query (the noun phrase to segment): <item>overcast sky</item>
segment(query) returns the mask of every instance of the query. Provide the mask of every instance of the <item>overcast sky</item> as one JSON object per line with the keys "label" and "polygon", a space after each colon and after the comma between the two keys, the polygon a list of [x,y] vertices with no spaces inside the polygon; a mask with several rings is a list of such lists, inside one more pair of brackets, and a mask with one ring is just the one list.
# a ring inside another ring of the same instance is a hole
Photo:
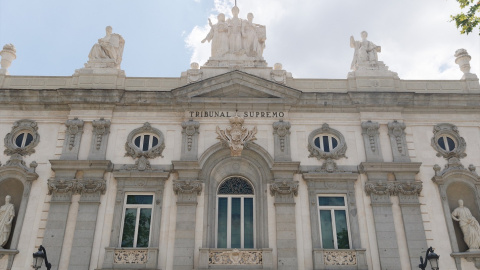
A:
{"label": "overcast sky", "polygon": [[[354,50],[348,45],[350,35],[360,40],[360,32],[366,30],[369,34],[369,40],[382,47],[379,57],[391,70],[397,72],[401,79],[460,79],[462,74],[455,62],[454,51],[464,47],[472,57],[472,72],[480,75],[480,37],[477,31],[469,35],[460,35],[449,16],[459,11],[456,0],[403,0],[399,1],[359,0],[237,0],[241,18],[245,19],[248,12],[254,13],[254,23],[266,25],[267,37],[264,58],[270,66],[278,62],[296,78],[347,78]],[[190,66],[190,62],[195,61],[203,65],[210,55],[210,43],[200,43],[209,31],[208,18],[215,24],[217,13],[222,12],[230,17],[234,0],[140,0],[84,0],[80,1],[50,0],[35,1],[29,0],[0,0],[0,46],[11,42],[17,48],[17,57],[8,71],[13,75],[70,76],[88,60],[88,54],[93,44],[105,34],[105,26],[111,25],[114,32],[122,35],[125,40],[122,68],[129,77],[177,77]]]}

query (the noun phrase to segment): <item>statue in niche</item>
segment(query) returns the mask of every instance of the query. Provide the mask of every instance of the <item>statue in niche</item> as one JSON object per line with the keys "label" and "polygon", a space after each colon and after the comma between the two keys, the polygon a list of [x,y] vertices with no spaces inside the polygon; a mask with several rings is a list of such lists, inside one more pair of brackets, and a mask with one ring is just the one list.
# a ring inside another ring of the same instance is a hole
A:
{"label": "statue in niche", "polygon": [[7,195],[5,198],[5,205],[1,206],[0,209],[0,247],[4,247],[8,241],[11,230],[12,222],[15,215],[14,205],[10,203],[11,199],[11,196]]}
{"label": "statue in niche", "polygon": [[203,43],[206,41],[211,42],[211,57],[221,57],[225,55],[229,50],[228,45],[228,26],[225,20],[225,14],[221,13],[217,16],[218,22],[214,26],[209,18],[209,24],[211,28],[210,31],[202,42]]}
{"label": "statue in niche", "polygon": [[111,59],[114,64],[113,66],[106,66],[119,69],[122,59],[123,52],[125,41],[121,35],[112,32],[112,27],[107,25],[106,30],[106,36],[98,40],[98,43],[94,44],[89,54],[89,62],[95,62],[99,60],[102,62],[102,60]]}
{"label": "statue in niche", "polygon": [[253,19],[254,17],[252,13],[247,13],[247,20],[243,20],[242,27],[243,47],[248,57],[249,56],[263,56],[263,50],[265,46],[266,34],[264,26],[253,23]]}
{"label": "statue in niche", "polygon": [[350,38],[350,47],[355,49],[354,54],[353,61],[352,59],[351,69],[355,71],[360,67],[367,67],[370,69],[376,69],[378,65],[378,57],[377,53],[381,51],[381,47],[376,45],[372,42],[367,40],[368,33],[366,31],[361,32],[362,41],[356,41],[352,35]]}
{"label": "statue in niche", "polygon": [[460,227],[463,233],[465,242],[469,248],[469,251],[474,250],[480,249],[480,226],[478,222],[475,218],[471,213],[469,209],[463,205],[463,200],[458,200],[459,206],[452,213],[452,219],[459,222]]}

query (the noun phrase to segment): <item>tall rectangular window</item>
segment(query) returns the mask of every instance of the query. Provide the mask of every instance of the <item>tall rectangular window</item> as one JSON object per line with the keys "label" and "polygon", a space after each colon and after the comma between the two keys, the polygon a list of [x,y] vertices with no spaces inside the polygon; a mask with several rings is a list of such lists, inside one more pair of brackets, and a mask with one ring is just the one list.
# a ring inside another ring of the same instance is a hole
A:
{"label": "tall rectangular window", "polygon": [[121,241],[121,247],[149,247],[151,228],[151,224],[153,208],[154,197],[153,195],[137,194],[127,194],[124,205]]}
{"label": "tall rectangular window", "polygon": [[217,248],[254,248],[254,227],[253,196],[218,196],[217,215]]}
{"label": "tall rectangular window", "polygon": [[318,197],[318,206],[320,226],[320,232],[323,249],[350,249],[350,240],[347,210],[346,195],[322,195]]}

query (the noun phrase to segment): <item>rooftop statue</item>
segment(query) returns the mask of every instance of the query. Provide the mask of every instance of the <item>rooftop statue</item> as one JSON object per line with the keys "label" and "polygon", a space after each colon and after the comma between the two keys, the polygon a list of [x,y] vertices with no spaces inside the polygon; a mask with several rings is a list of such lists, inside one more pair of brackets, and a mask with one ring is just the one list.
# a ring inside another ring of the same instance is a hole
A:
{"label": "rooftop statue", "polygon": [[85,67],[89,68],[113,68],[120,69],[125,41],[121,35],[112,32],[112,27],[107,25],[106,29],[106,33],[105,37],[99,39],[97,43],[93,46],[89,54],[89,60]]}
{"label": "rooftop statue", "polygon": [[253,14],[249,12],[247,21],[238,17],[239,11],[239,7],[235,6],[232,9],[232,18],[225,20],[225,15],[222,13],[218,15],[218,22],[214,25],[209,18],[210,31],[202,41],[203,44],[206,41],[211,42],[211,56],[209,60],[205,65],[208,66],[220,66],[225,67],[241,65],[245,67],[262,66],[266,66],[266,62],[263,59],[263,49],[265,48],[266,32],[265,26],[253,23]]}
{"label": "rooftop statue", "polygon": [[480,226],[478,222],[475,218],[471,213],[469,209],[463,205],[463,200],[458,200],[459,206],[452,213],[452,219],[459,222],[460,227],[463,233],[465,242],[469,248],[469,250],[480,249]]}
{"label": "rooftop statue", "polygon": [[381,47],[376,45],[372,42],[367,40],[368,33],[366,31],[361,32],[362,41],[356,41],[352,35],[350,38],[350,47],[355,49],[354,54],[353,61],[352,59],[351,69],[355,71],[362,67],[368,69],[378,69],[378,58],[377,53],[381,51]]}
{"label": "rooftop statue", "polygon": [[10,203],[11,198],[8,194],[5,198],[5,205],[1,206],[0,209],[0,248],[4,247],[8,241],[11,230],[12,222],[15,215],[14,205]]}

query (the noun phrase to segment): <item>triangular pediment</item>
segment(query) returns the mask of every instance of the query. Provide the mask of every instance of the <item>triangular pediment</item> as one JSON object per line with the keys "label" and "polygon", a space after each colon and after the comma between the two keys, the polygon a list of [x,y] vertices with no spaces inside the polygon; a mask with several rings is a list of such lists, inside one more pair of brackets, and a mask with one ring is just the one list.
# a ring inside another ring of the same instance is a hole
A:
{"label": "triangular pediment", "polygon": [[254,75],[239,71],[232,71],[227,73],[206,79],[201,81],[177,88],[172,90],[172,93],[176,98],[179,103],[188,102],[233,103],[276,103],[291,104],[296,103],[302,92],[281,84],[276,83]]}

